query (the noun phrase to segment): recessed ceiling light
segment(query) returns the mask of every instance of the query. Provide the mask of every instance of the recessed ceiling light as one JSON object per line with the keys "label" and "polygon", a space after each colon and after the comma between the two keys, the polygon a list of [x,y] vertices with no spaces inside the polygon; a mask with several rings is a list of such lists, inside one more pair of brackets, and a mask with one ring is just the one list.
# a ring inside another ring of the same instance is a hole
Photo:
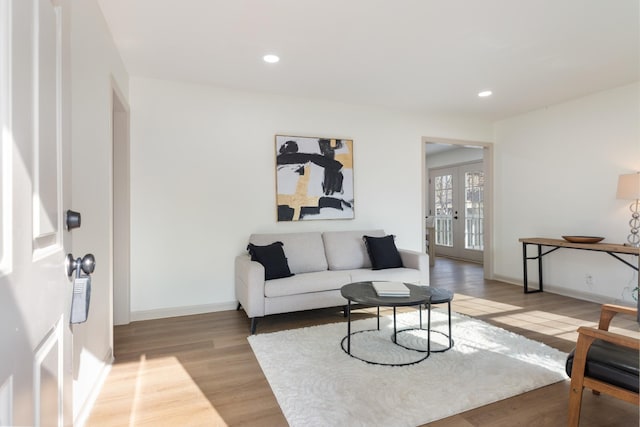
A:
{"label": "recessed ceiling light", "polygon": [[487,97],[492,95],[492,91],[488,90],[480,92],[478,94],[479,97]]}
{"label": "recessed ceiling light", "polygon": [[276,63],[281,59],[276,55],[272,54],[268,54],[263,57],[263,60],[268,63]]}

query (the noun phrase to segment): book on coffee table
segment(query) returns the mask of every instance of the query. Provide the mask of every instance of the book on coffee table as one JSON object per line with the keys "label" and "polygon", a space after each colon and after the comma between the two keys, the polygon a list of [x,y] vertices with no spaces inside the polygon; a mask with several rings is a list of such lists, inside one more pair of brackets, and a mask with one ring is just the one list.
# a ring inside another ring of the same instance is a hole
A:
{"label": "book on coffee table", "polygon": [[410,295],[410,291],[408,287],[404,283],[400,282],[386,281],[372,281],[372,285],[378,296],[387,297],[406,297]]}

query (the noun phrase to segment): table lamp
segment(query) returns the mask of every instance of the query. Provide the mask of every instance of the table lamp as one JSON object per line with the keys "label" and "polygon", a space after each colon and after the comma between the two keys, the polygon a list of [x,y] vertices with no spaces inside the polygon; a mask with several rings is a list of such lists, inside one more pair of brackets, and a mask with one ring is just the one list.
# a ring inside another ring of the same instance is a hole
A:
{"label": "table lamp", "polygon": [[635,173],[619,175],[617,190],[616,199],[633,200],[630,206],[630,210],[632,214],[632,218],[629,222],[631,229],[627,239],[628,243],[625,243],[625,246],[640,247],[640,236],[639,232],[640,224],[640,172]]}

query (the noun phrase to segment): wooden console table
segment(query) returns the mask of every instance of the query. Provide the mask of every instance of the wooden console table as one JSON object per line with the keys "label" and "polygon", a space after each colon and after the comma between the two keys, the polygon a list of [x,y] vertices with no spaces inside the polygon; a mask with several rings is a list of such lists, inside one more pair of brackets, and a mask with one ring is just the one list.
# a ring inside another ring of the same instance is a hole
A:
{"label": "wooden console table", "polygon": [[[541,238],[520,238],[519,240],[523,246],[523,265],[524,275],[523,279],[524,289],[524,293],[543,292],[543,280],[542,257],[561,248],[584,250],[606,253],[632,268],[636,271],[639,271],[640,265],[640,248],[636,248],[620,244],[598,243],[572,243],[561,239]],[[538,266],[539,288],[534,290],[528,290],[528,275],[527,260],[538,260]],[[630,254],[638,257],[638,262],[634,265],[618,256],[618,254]],[[527,256],[527,245],[533,245],[537,246],[537,256]],[[542,252],[542,246],[553,248],[545,252]],[[637,281],[640,288],[640,274]],[[638,303],[640,307],[640,297]]]}

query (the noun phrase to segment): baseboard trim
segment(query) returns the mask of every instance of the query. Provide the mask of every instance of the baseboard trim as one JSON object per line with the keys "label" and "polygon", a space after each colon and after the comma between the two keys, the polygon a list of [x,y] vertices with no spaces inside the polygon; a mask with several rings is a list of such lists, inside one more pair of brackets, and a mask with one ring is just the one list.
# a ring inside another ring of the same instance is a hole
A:
{"label": "baseboard trim", "polygon": [[[519,281],[515,279],[509,277],[498,275],[494,275],[493,280],[522,287],[523,287],[523,284]],[[537,286],[537,284],[534,285]]]}
{"label": "baseboard trim", "polygon": [[[544,292],[547,292],[560,295],[582,300],[602,304],[615,304],[630,305],[630,301],[621,301],[621,300],[605,296],[582,291],[578,290],[570,289],[553,285],[545,284],[544,287]],[[512,278],[503,276],[498,276],[496,275],[494,280],[518,286],[523,287],[522,282]],[[533,282],[530,289],[538,289],[538,284]]]}
{"label": "baseboard trim", "polygon": [[84,427],[88,419],[106,380],[111,370],[114,359],[111,347],[103,359],[103,366],[90,393],[75,417],[73,425],[76,427]]}
{"label": "baseboard trim", "polygon": [[237,308],[237,301],[232,301],[232,302],[209,304],[188,306],[176,307],[148,310],[132,311],[130,315],[130,321],[138,321],[192,315],[223,311],[233,310]]}
{"label": "baseboard trim", "polygon": [[544,291],[565,296],[588,301],[601,304],[624,304],[628,306],[629,302],[621,301],[617,299],[600,295],[577,290],[569,289],[564,288],[551,285],[545,285]]}

